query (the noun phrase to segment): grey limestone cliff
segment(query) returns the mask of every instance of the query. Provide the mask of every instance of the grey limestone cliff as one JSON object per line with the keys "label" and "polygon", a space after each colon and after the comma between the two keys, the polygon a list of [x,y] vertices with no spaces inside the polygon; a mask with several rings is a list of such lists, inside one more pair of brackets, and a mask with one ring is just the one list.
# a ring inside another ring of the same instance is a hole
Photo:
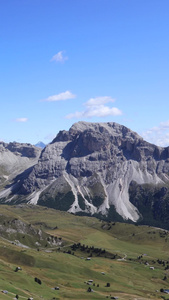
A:
{"label": "grey limestone cliff", "polygon": [[38,148],[29,144],[13,142],[8,144],[9,143],[0,142],[0,191],[1,189],[0,195],[2,196],[10,194],[8,189],[8,193],[6,188],[4,191],[4,187],[8,185],[13,182],[14,178],[37,163],[41,150]]}
{"label": "grey limestone cliff", "polygon": [[12,192],[10,196],[12,201],[22,201],[16,199],[23,199],[29,203],[49,206],[57,209],[66,210],[73,213],[80,213],[108,215],[112,208],[125,220],[138,221],[141,215],[134,202],[131,203],[129,196],[129,187],[133,181],[140,185],[144,184],[161,185],[166,185],[169,181],[168,173],[169,171],[169,147],[165,148],[156,146],[145,141],[137,134],[124,126],[114,123],[96,123],[78,122],[73,125],[69,131],[60,131],[54,140],[42,151],[38,162],[29,173]]}

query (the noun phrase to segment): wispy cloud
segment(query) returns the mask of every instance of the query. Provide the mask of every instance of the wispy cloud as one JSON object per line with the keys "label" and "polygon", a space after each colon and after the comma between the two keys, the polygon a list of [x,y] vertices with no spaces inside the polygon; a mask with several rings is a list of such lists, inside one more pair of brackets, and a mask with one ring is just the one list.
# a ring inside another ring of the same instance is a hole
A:
{"label": "wispy cloud", "polygon": [[21,123],[26,122],[28,121],[28,118],[17,118],[13,121],[18,122],[23,122]]}
{"label": "wispy cloud", "polygon": [[154,127],[146,131],[141,134],[144,139],[159,146],[164,147],[169,146],[169,120],[165,122],[161,122],[158,127]]}
{"label": "wispy cloud", "polygon": [[51,61],[59,62],[63,63],[64,62],[69,59],[68,58],[67,56],[64,56],[64,51],[62,51],[58,52],[58,53],[54,55],[50,61],[53,62]]}
{"label": "wispy cloud", "polygon": [[44,101],[49,102],[62,101],[75,98],[76,96],[77,95],[73,94],[69,91],[65,91],[65,92],[58,94],[50,96],[48,98],[41,100]]}
{"label": "wispy cloud", "polygon": [[107,103],[111,103],[115,101],[113,98],[106,96],[102,97],[98,97],[89,99],[85,104],[84,102],[85,109],[82,111],[73,113],[66,116],[66,118],[70,119],[73,118],[81,119],[95,117],[100,117],[113,116],[122,115],[122,111],[115,107],[111,107],[104,105]]}

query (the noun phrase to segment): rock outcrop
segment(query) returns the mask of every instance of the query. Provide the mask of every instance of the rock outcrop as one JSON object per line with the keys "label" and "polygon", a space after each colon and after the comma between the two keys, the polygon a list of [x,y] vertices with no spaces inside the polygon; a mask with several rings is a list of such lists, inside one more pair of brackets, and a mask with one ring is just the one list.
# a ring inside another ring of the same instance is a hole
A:
{"label": "rock outcrop", "polygon": [[[30,144],[18,143],[17,142],[9,143],[0,142],[0,190],[3,190],[4,186],[8,184],[12,183],[13,179],[20,174],[27,170],[38,162],[38,159],[40,155],[41,151],[40,149]],[[6,195],[6,190],[2,191],[2,195]]]}
{"label": "rock outcrop", "polygon": [[156,146],[145,141],[137,134],[124,126],[114,123],[96,123],[78,122],[71,127],[69,131],[60,131],[54,140],[42,150],[40,157],[37,164],[32,169],[15,187],[11,189],[11,195],[5,196],[0,194],[1,202],[11,201],[18,203],[25,201],[32,204],[38,204],[47,206],[62,210],[66,210],[73,213],[98,214],[111,217],[111,214],[117,214],[125,220],[137,221],[142,217],[134,201],[131,202],[129,198],[129,188],[133,181],[139,185],[146,184],[157,186],[166,185],[169,181],[169,147],[165,148]]}

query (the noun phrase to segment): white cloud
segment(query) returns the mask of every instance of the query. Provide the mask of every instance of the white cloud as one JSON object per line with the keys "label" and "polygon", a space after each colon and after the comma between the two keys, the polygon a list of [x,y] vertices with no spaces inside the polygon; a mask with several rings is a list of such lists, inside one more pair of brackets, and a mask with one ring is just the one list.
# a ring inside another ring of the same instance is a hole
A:
{"label": "white cloud", "polygon": [[122,115],[122,111],[115,107],[111,107],[104,105],[107,103],[114,102],[115,100],[110,97],[106,96],[102,97],[98,97],[89,99],[84,105],[86,108],[86,109],[80,112],[76,112],[68,115],[65,117],[69,119],[74,118],[80,119],[87,118],[96,117],[100,117],[113,116]]}
{"label": "white cloud", "polygon": [[14,120],[17,122],[27,122],[28,120],[28,118],[18,118]]}
{"label": "white cloud", "polygon": [[110,98],[112,97],[106,96],[104,97],[98,97],[89,99],[85,104],[87,106],[97,106],[107,103],[111,102],[115,102],[115,99]]}
{"label": "white cloud", "polygon": [[65,52],[63,51],[61,51],[59,52],[53,56],[51,60],[49,61],[53,62],[51,61],[60,62],[66,62],[64,61],[68,60],[68,58],[66,55],[65,57],[63,53]]}
{"label": "white cloud", "polygon": [[65,92],[58,94],[50,96],[47,98],[41,101],[53,102],[58,101],[63,101],[68,99],[72,99],[76,97],[76,95],[71,93],[70,91],[65,91]]}
{"label": "white cloud", "polygon": [[159,123],[161,124],[158,125],[160,126],[154,127],[142,133],[141,135],[143,138],[151,143],[155,144],[159,146],[164,147],[169,146],[169,119],[168,121]]}

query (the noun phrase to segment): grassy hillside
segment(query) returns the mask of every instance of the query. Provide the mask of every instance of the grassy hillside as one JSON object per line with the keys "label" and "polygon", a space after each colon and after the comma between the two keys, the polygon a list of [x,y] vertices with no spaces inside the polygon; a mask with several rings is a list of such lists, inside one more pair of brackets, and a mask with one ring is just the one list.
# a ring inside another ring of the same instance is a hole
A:
{"label": "grassy hillside", "polygon": [[[22,299],[27,299],[32,296],[34,300],[79,299],[113,299],[113,297],[117,297],[122,300],[126,299],[130,300],[161,299],[169,299],[169,296],[159,290],[169,288],[169,235],[168,231],[154,228],[147,226],[137,226],[129,224],[117,223],[101,221],[95,218],[76,216],[44,207],[21,205],[23,206],[0,206],[1,210],[1,216],[0,227],[1,231],[0,246],[0,291],[7,290],[7,294],[0,292],[0,299],[12,299],[17,295]],[[15,231],[12,236],[12,229],[15,230],[16,222],[11,221],[16,219],[23,224],[28,224],[32,229],[25,232],[25,237],[23,240],[23,234],[17,234],[18,243],[14,242],[16,239]],[[10,231],[5,230],[5,237],[2,233],[3,226],[9,227],[3,222],[9,222]],[[32,232],[39,232],[43,233],[40,237]],[[41,284],[36,282],[35,277],[40,280]],[[88,288],[95,290],[92,292],[87,292]],[[16,267],[22,268],[16,272]],[[93,280],[90,285],[88,280]],[[50,243],[52,237],[54,242]],[[59,287],[59,290],[54,288]]]}

